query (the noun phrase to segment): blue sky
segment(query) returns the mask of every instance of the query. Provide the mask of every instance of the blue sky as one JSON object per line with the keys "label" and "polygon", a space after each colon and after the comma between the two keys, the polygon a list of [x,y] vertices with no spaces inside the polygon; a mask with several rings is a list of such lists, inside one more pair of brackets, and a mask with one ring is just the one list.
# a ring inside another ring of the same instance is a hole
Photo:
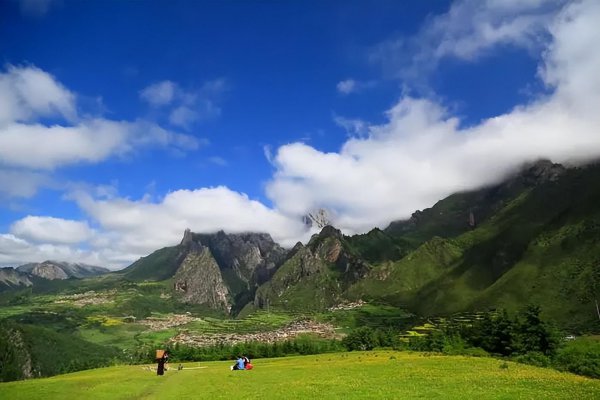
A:
{"label": "blue sky", "polygon": [[383,226],[458,190],[471,189],[498,181],[521,165],[541,157],[575,164],[594,160],[600,152],[596,113],[589,108],[597,98],[595,70],[598,65],[598,29],[590,20],[599,13],[594,1],[529,0],[443,1],[287,1],[139,1],[133,2],[17,0],[0,2],[0,265],[53,258],[121,267],[158,248],[177,243],[185,227],[198,232],[263,230],[288,247],[315,231],[301,223],[303,214],[323,208],[333,223],[350,235]]}

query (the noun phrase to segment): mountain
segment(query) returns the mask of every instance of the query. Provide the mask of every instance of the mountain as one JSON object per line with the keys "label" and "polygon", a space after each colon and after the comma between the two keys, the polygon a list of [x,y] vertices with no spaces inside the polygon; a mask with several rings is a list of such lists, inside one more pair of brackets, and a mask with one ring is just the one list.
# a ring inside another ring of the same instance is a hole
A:
{"label": "mountain", "polygon": [[[281,308],[302,311],[324,310],[341,303],[363,300],[402,308],[421,316],[442,315],[500,307],[515,310],[529,303],[540,304],[547,316],[565,326],[581,328],[597,326],[594,300],[600,297],[600,166],[595,164],[582,168],[567,168],[544,160],[527,166],[502,182],[485,188],[453,194],[427,209],[415,212],[409,220],[392,222],[386,229],[374,229],[362,235],[346,236],[333,226],[326,226],[306,244],[298,243],[291,249],[285,250],[264,233],[226,233],[198,234],[186,229],[180,244],[158,250],[98,283],[102,286],[136,284],[146,281],[160,281],[160,295],[165,297],[164,307],[199,305],[236,316],[245,308]],[[0,281],[13,286],[26,285],[41,276],[56,279],[77,275],[62,263],[45,262],[38,265],[21,266],[16,270],[0,270]],[[145,306],[150,312],[157,303]]]}
{"label": "mountain", "polygon": [[22,273],[26,273],[31,275],[50,280],[74,278],[84,278],[104,274],[110,272],[108,269],[101,267],[89,265],[81,263],[73,263],[47,260],[41,263],[30,263],[19,266],[16,270]]}
{"label": "mountain", "polygon": [[236,312],[253,299],[258,286],[268,281],[286,258],[287,251],[274,242],[270,235],[262,233],[227,234],[222,231],[212,234],[196,234],[187,229],[179,245],[161,249],[137,261],[120,273],[125,277],[134,281],[171,279],[174,293],[180,301],[196,304],[202,304],[229,312]]}
{"label": "mountain", "polygon": [[33,284],[29,274],[21,272],[11,267],[5,268],[0,268],[0,289],[17,288],[27,287]]}
{"label": "mountain", "polygon": [[270,281],[261,286],[258,290],[254,302],[255,306],[263,308],[267,305],[281,306],[294,309],[320,309],[339,302],[348,287],[366,275],[369,269],[368,263],[361,259],[344,237],[340,231],[330,226],[325,226],[319,234],[313,236],[306,246],[298,242],[289,253],[285,261],[275,273]]}
{"label": "mountain", "polygon": [[[440,201],[431,208],[415,213],[410,220],[393,222],[383,231],[375,229],[367,234],[345,237],[328,226],[305,246],[297,245],[270,281],[257,290],[255,306],[275,305],[289,308],[322,309],[341,302],[361,299],[401,306],[420,315],[440,315],[500,307],[515,310],[529,303],[540,303],[548,317],[566,326],[591,327],[597,324],[594,301],[600,294],[600,165],[593,165],[583,168],[567,168],[544,160],[527,166],[521,171],[498,185],[473,191],[458,193]],[[352,260],[345,268],[343,260]]]}

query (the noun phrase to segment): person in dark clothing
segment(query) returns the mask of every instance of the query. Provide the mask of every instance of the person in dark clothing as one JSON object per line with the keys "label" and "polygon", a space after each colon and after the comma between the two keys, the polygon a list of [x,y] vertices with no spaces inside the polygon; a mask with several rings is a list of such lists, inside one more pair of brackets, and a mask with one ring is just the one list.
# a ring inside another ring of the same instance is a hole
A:
{"label": "person in dark clothing", "polygon": [[157,359],[158,365],[157,371],[157,375],[164,375],[165,368],[165,364],[168,360],[168,355],[165,351],[161,357]]}

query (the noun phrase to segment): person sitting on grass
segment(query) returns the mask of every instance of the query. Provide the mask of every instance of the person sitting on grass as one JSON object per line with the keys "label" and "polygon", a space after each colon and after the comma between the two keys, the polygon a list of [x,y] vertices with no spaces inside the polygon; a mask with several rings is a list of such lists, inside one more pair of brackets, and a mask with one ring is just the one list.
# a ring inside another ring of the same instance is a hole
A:
{"label": "person sitting on grass", "polygon": [[248,357],[244,356],[243,355],[244,365],[244,369],[249,370],[250,370],[254,367],[253,366],[250,361]]}
{"label": "person sitting on grass", "polygon": [[236,362],[233,366],[230,367],[231,370],[243,370],[245,369],[244,360],[242,356],[238,356]]}

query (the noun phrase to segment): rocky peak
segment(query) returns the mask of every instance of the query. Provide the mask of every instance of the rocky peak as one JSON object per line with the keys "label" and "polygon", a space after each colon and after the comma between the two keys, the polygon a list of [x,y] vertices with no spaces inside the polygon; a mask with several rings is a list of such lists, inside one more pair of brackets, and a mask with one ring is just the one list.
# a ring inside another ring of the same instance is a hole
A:
{"label": "rocky peak", "polygon": [[566,172],[566,168],[560,164],[553,163],[549,160],[542,159],[527,165],[524,167],[519,175],[519,179],[528,185],[537,185],[542,183],[555,181]]}
{"label": "rocky peak", "polygon": [[7,267],[5,268],[0,268],[0,284],[8,286],[31,286],[32,283],[28,274],[19,271],[11,267]]}
{"label": "rocky peak", "polygon": [[341,231],[338,229],[330,225],[324,226],[320,233],[319,236],[323,238],[330,237],[334,237],[338,239],[342,239],[343,236]]}
{"label": "rocky peak", "polygon": [[59,279],[61,280],[68,279],[68,274],[58,266],[50,262],[47,261],[42,263],[38,264],[32,269],[31,274],[39,277],[51,280]]}
{"label": "rocky peak", "polygon": [[211,253],[209,248],[205,247],[201,247],[198,251],[189,252],[182,262],[174,277],[174,289],[180,298],[185,302],[197,304],[205,304],[211,308],[220,309],[228,312],[231,310],[230,293],[224,282],[218,265]]}
{"label": "rocky peak", "polygon": [[181,241],[180,245],[184,246],[188,245],[192,242],[193,238],[191,230],[188,228],[186,228],[184,232],[184,235]]}

